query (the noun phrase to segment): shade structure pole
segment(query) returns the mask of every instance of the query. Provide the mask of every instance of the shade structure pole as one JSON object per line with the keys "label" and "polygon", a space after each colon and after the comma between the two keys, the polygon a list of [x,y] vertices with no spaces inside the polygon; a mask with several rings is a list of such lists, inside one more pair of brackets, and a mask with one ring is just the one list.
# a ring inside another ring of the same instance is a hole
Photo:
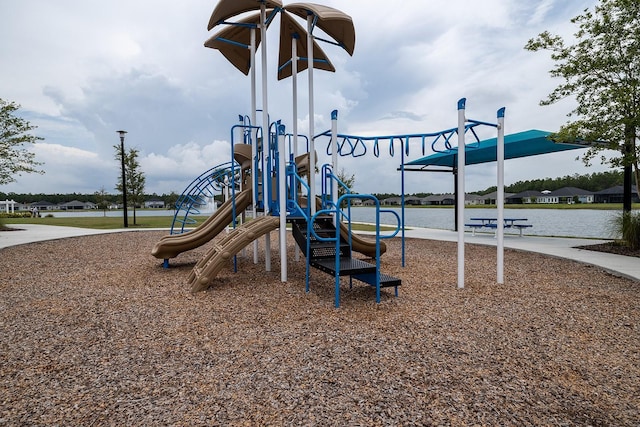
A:
{"label": "shade structure pole", "polygon": [[497,153],[496,157],[497,161],[497,195],[496,197],[497,209],[497,284],[504,284],[504,195],[504,120],[505,108],[503,107],[497,111]]}
{"label": "shade structure pole", "polygon": [[[255,66],[256,44],[256,34],[257,28],[251,28],[250,45],[250,62],[251,84],[251,125],[255,126],[257,122],[256,119],[257,112],[256,91],[256,77]],[[257,202],[258,188],[257,181],[254,180],[258,172],[256,158],[257,160],[257,155],[258,133],[255,129],[255,139],[253,136],[254,128],[250,128],[250,132],[252,136],[251,141],[252,144],[251,179],[253,183],[255,181],[257,185],[252,185],[252,218],[256,220],[257,214]],[[258,264],[258,243],[257,239],[253,241],[253,260],[254,264]]]}
{"label": "shade structure pole", "polygon": [[287,214],[286,207],[287,201],[286,182],[285,153],[285,125],[279,125],[277,134],[278,148],[278,187],[279,198],[278,196],[279,206],[279,233],[280,253],[281,275],[281,282],[287,282],[287,271],[286,228],[286,218]]}
{"label": "shade structure pole", "polygon": [[309,13],[307,17],[307,38],[308,64],[309,116],[309,150],[310,172],[309,176],[310,198],[310,207],[311,215],[314,215],[316,211],[315,167],[316,163],[315,153],[314,132],[314,92],[313,88],[314,62],[314,54],[313,37],[312,33],[313,29],[313,14]]}
{"label": "shade structure pole", "polygon": [[[291,65],[292,69],[292,102],[293,108],[292,113],[293,153],[294,162],[298,155],[298,107],[297,84],[298,62],[297,41],[300,35],[294,34],[291,40],[292,57],[292,61]],[[296,262],[300,260],[300,252],[298,246],[295,245],[294,253]],[[291,185],[296,187],[291,190],[297,192],[298,183],[293,181],[292,180]]]}
{"label": "shade structure pole", "polygon": [[[338,173],[338,157],[337,134],[337,127],[338,111],[334,109],[331,114],[331,139],[332,161],[332,170],[337,177]],[[338,196],[338,183],[336,179],[331,180],[332,189],[331,187],[333,205],[335,206],[336,210],[340,207],[337,206]],[[339,220],[336,215],[334,219],[334,225],[337,227]]]}
{"label": "shade structure pole", "polygon": [[458,279],[457,288],[464,288],[465,259],[464,217],[465,185],[465,173],[464,169],[465,165],[465,107],[466,99],[463,98],[458,101],[458,146],[457,151],[458,155],[457,164],[458,173],[457,186],[457,198],[456,202],[457,212],[458,236],[457,256],[458,260]]}
{"label": "shade structure pole", "polygon": [[[269,152],[269,140],[270,138],[269,131],[268,98],[267,81],[267,63],[266,16],[266,4],[262,1],[260,10],[261,16],[260,25],[261,35],[262,83],[262,156]],[[269,168],[264,168],[263,174],[262,191],[264,202],[264,209],[265,215],[269,214],[271,201],[267,199],[269,194],[267,187],[271,181],[268,171]],[[271,260],[270,237],[270,233],[265,233],[265,271],[271,271]]]}

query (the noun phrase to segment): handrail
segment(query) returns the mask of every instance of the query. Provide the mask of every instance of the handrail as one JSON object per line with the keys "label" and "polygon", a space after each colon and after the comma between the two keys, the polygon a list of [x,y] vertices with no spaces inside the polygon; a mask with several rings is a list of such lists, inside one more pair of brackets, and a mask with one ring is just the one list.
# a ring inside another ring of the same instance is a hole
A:
{"label": "handrail", "polygon": [[322,197],[322,208],[333,205],[333,187],[330,181],[335,180],[339,186],[340,186],[345,190],[345,194],[351,193],[350,189],[338,176],[333,173],[333,169],[332,165],[327,163],[322,166],[321,173],[321,190],[323,196],[328,196],[328,198]]}
{"label": "handrail", "polygon": [[[316,212],[308,222],[308,229],[318,241],[331,242],[335,242],[335,308],[339,307],[340,296],[339,292],[340,282],[340,228],[338,225],[340,217],[346,216],[338,207],[350,199],[354,198],[374,200],[376,208],[376,257],[376,274],[376,302],[380,302],[380,240],[384,238],[390,238],[395,236],[400,230],[400,217],[394,212],[390,210],[380,210],[380,204],[378,199],[374,196],[370,194],[345,194],[338,199],[337,204],[333,209],[322,209]],[[335,237],[320,237],[310,225],[314,223],[319,215],[336,215],[336,233]],[[394,214],[398,220],[398,224],[395,231],[390,235],[381,236],[380,229],[380,212],[390,212]],[[349,237],[351,237],[351,219],[347,216],[349,227]],[[351,249],[351,240],[349,244]]]}
{"label": "handrail", "polygon": [[[305,253],[306,266],[305,283],[305,291],[309,293],[310,283],[310,238],[312,231],[312,223],[310,219],[311,207],[311,203],[316,201],[310,200],[310,187],[297,173],[295,162],[290,162],[287,166],[286,171],[287,177],[291,177],[290,190],[292,197],[287,197],[287,209],[298,213],[305,219],[307,230],[306,237],[307,235]],[[306,189],[307,195],[307,204],[306,208],[303,208],[299,205],[297,195],[297,184],[301,184]]]}

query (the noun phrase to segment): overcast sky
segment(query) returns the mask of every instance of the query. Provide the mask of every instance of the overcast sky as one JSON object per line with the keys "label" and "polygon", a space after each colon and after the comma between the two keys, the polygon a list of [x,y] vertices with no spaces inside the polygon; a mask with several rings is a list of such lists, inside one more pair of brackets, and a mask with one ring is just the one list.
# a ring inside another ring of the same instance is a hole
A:
{"label": "overcast sky", "polygon": [[[216,0],[114,0],[107,2],[72,0],[22,0],[0,2],[0,98],[21,104],[20,115],[39,128],[34,132],[45,139],[34,146],[38,161],[44,162],[45,175],[22,175],[16,183],[0,186],[2,192],[31,193],[92,193],[103,188],[112,194],[120,172],[113,146],[120,143],[116,130],[127,129],[126,146],[138,149],[148,193],[180,193],[199,174],[230,159],[230,129],[240,114],[250,114],[250,79],[235,69],[219,52],[202,46],[210,35],[206,27]],[[506,134],[530,129],[557,130],[573,106],[572,99],[544,108],[538,104],[559,82],[547,73],[554,66],[547,52],[530,53],[522,48],[528,40],[545,30],[570,38],[576,29],[569,19],[596,5],[596,0],[451,0],[447,1],[315,0],[352,15],[356,30],[356,45],[353,57],[334,45],[322,45],[336,67],[336,73],[315,72],[315,133],[330,129],[330,111],[339,110],[339,132],[356,135],[381,135],[430,132],[457,126],[457,100],[467,97],[467,118],[494,122],[498,108],[506,107]],[[605,166],[586,167],[575,157],[583,150],[506,161],[505,182],[607,171]],[[342,158],[339,164],[356,177],[355,190],[363,193],[400,192],[399,154],[392,158],[383,149],[379,157]],[[291,130],[291,79],[276,82],[278,24],[269,28],[269,111],[272,120],[281,119]],[[450,174],[411,173],[407,175],[406,193],[454,191]],[[467,167],[466,190],[480,190],[496,184],[494,164]],[[305,71],[299,75],[299,130],[308,130],[307,80]],[[423,156],[419,149],[411,150],[409,160]],[[324,143],[316,150],[322,155]]]}

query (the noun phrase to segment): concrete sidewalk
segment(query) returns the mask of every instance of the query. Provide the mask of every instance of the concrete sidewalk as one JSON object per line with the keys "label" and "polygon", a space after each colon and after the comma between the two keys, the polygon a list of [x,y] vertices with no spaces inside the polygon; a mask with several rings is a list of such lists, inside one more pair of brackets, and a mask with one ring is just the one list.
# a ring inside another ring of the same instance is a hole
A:
{"label": "concrete sidewalk", "polygon": [[[576,246],[590,245],[608,242],[608,240],[573,238],[527,236],[522,237],[512,234],[504,234],[504,246],[507,248],[540,253],[556,257],[569,259],[580,262],[597,266],[613,274],[631,279],[640,282],[640,258],[625,256],[581,249],[577,249]],[[418,228],[413,228],[405,231],[405,237],[449,241],[457,242],[459,233],[449,230]],[[465,235],[465,243],[497,246],[497,240],[493,233],[476,233],[474,237],[469,231]]]}
{"label": "concrete sidewalk", "polygon": [[90,235],[135,231],[148,231],[153,229],[131,229],[127,228],[117,229],[108,229],[104,230],[61,226],[55,226],[35,224],[9,224],[8,227],[15,228],[15,231],[6,231],[0,232],[0,249],[7,247],[41,241],[52,240]]}
{"label": "concrete sidewalk", "polygon": [[[640,281],[640,258],[624,256],[579,249],[574,247],[606,242],[606,240],[528,236],[520,237],[516,235],[506,234],[504,240],[505,248],[541,253],[552,256],[574,260],[580,262],[597,266],[616,275]],[[12,225],[20,230],[0,232],[0,249],[7,247],[41,241],[107,233],[157,230],[159,229],[120,229],[100,230],[81,228],[53,226],[33,224]],[[420,228],[412,228],[405,231],[405,237],[456,242],[458,238],[457,232],[447,230]],[[465,233],[465,243],[496,246],[497,242],[493,234],[478,233],[474,236],[470,233]]]}

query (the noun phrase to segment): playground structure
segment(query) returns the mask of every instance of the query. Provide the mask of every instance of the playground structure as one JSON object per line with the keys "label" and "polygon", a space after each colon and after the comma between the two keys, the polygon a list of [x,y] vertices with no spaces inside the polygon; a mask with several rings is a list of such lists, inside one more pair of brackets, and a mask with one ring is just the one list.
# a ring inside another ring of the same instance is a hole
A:
{"label": "playground structure", "polygon": [[[380,257],[386,250],[383,240],[402,234],[402,266],[405,262],[404,214],[405,166],[413,154],[455,153],[457,157],[457,211],[458,223],[463,224],[465,153],[481,141],[475,129],[481,125],[497,129],[498,195],[498,223],[502,223],[504,195],[504,107],[498,110],[496,123],[467,119],[465,115],[465,99],[458,100],[458,126],[440,131],[415,134],[372,136],[347,135],[337,133],[338,112],[331,113],[331,129],[315,134],[313,119],[313,68],[335,71],[311,34],[317,26],[334,39],[333,43],[353,54],[355,34],[350,17],[335,9],[315,4],[300,3],[284,7],[279,0],[220,0],[210,19],[208,29],[222,24],[230,25],[208,40],[205,46],[217,49],[245,74],[251,73],[251,116],[240,116],[240,123],[231,127],[231,161],[204,173],[190,184],[179,199],[170,235],[160,240],[151,252],[168,266],[169,259],[208,242],[229,226],[232,230],[212,245],[190,274],[188,280],[193,292],[204,290],[211,285],[219,271],[233,261],[233,268],[237,269],[236,254],[253,243],[254,263],[258,262],[258,239],[264,235],[265,271],[271,271],[270,232],[279,230],[281,281],[286,282],[288,257],[286,243],[287,223],[291,224],[294,239],[306,259],[306,291],[310,291],[310,267],[335,276],[335,306],[340,307],[340,278],[347,276],[375,287],[376,302],[380,302],[381,287],[394,287],[396,297],[402,280],[380,272]],[[351,194],[336,174],[339,156],[363,156],[371,153],[378,158],[385,143],[390,156],[400,153],[401,191],[401,214],[380,208],[379,200],[369,194]],[[293,132],[287,133],[283,122],[269,120],[266,78],[266,29],[277,13],[297,15],[307,20],[307,32],[289,18],[282,21],[279,77],[291,76],[293,84]],[[375,208],[375,233],[370,240],[358,238],[351,231],[351,201],[355,198],[371,200]],[[306,137],[298,134],[296,74],[305,67],[308,73],[309,91],[309,131]],[[193,230],[185,232],[185,226],[193,224],[192,215],[196,214],[203,201],[222,189],[230,194],[224,205],[204,223]],[[262,42],[262,124],[257,124],[255,77],[255,51]],[[327,139],[326,152],[332,161],[320,167],[320,193],[316,187],[316,142]],[[464,287],[464,228],[458,227],[458,287]],[[503,284],[503,230],[498,226],[497,282]],[[381,214],[396,220],[395,229],[387,234],[380,233]],[[261,12],[231,23],[230,18],[255,9]],[[364,254],[369,260],[353,258],[355,251]],[[474,139],[470,144],[465,143],[468,134]],[[345,188],[345,194],[339,197],[339,187]],[[250,210],[251,220],[247,221],[244,214]],[[451,143],[457,137],[457,147]],[[283,50],[290,41],[291,48]],[[306,37],[306,46],[300,42]]]}
{"label": "playground structure", "polygon": [[[404,262],[404,202],[400,216],[392,210],[381,209],[378,200],[371,194],[351,194],[345,186],[345,194],[338,198],[337,188],[344,185],[333,172],[337,168],[338,156],[362,156],[370,153],[379,158],[382,145],[388,144],[389,156],[401,153],[402,195],[404,199],[404,166],[413,149],[423,155],[429,150],[436,152],[471,149],[480,141],[475,130],[478,126],[489,126],[498,128],[498,139],[503,140],[502,127],[504,108],[498,111],[499,124],[466,119],[464,115],[465,99],[458,102],[460,126],[431,133],[366,137],[337,133],[337,111],[332,112],[332,128],[317,135],[313,139],[329,138],[326,151],[333,161],[321,167],[321,191],[312,204],[310,187],[314,184],[309,149],[306,145],[300,150],[294,150],[293,135],[285,133],[285,127],[279,122],[271,123],[268,144],[262,144],[260,129],[248,122],[233,126],[231,131],[232,161],[208,171],[193,181],[179,198],[172,233],[178,233],[162,238],[153,249],[153,255],[163,259],[166,267],[169,259],[210,241],[230,225],[233,230],[214,243],[188,276],[192,292],[204,291],[212,284],[219,271],[233,261],[234,269],[237,254],[259,238],[279,229],[286,236],[282,222],[290,223],[295,241],[306,259],[306,291],[310,290],[310,267],[335,276],[335,306],[340,306],[340,277],[347,276],[375,287],[376,301],[380,301],[381,288],[394,287],[396,297],[402,280],[380,272],[380,257],[386,250],[383,239],[402,233],[403,266]],[[351,232],[350,201],[355,198],[372,200],[376,210],[376,231],[373,240],[362,239]],[[225,186],[231,197],[202,224],[193,230],[184,232],[184,224],[191,224],[189,213],[197,212],[196,206]],[[459,230],[459,288],[464,286],[464,250],[464,230]],[[396,219],[396,229],[384,236],[380,230],[380,214],[388,214]],[[289,257],[284,249],[281,275],[286,282],[286,263]],[[251,206],[254,214],[249,222],[240,218]],[[373,260],[375,264],[353,256],[356,251]],[[270,259],[270,245],[265,242],[265,262]],[[501,230],[497,229],[499,251],[503,250]],[[281,164],[279,150],[284,150],[288,162]],[[464,144],[467,133],[473,135],[475,142]],[[254,158],[248,155],[255,145],[257,154]],[[451,141],[457,136],[459,146],[454,148]],[[243,143],[234,143],[239,132]],[[303,155],[293,156],[296,151],[302,151]],[[465,211],[462,204],[458,214]],[[457,189],[464,195],[464,187]],[[464,163],[458,166],[464,172]],[[459,176],[458,183],[465,181]]]}
{"label": "playground structure", "polygon": [[[330,193],[324,192],[316,198],[316,203],[310,203],[309,184],[313,175],[308,151],[294,158],[291,145],[287,143],[289,162],[282,168],[278,162],[279,157],[277,140],[282,141],[286,137],[283,125],[276,125],[280,133],[271,133],[268,153],[262,153],[263,144],[258,144],[258,154],[254,160],[248,154],[253,144],[233,142],[236,132],[232,131],[233,161],[211,169],[194,180],[178,199],[171,234],[158,241],[152,250],[152,255],[163,260],[166,268],[170,260],[183,252],[202,246],[220,234],[230,224],[233,230],[213,243],[205,255],[195,266],[188,279],[193,293],[208,288],[219,272],[242,250],[262,236],[280,228],[282,215],[292,226],[295,240],[307,259],[307,290],[309,290],[309,266],[336,275],[336,306],[339,305],[339,277],[345,276],[376,286],[377,301],[380,301],[380,287],[393,286],[397,290],[401,280],[380,273],[379,259],[386,249],[378,228],[376,241],[371,241],[352,234],[349,220],[335,219],[346,215],[331,201],[336,198]],[[224,190],[226,185],[231,197],[203,223],[194,229],[185,231],[185,225],[193,224],[192,216],[199,213],[198,207],[216,192]],[[247,124],[233,126],[234,130],[241,129],[243,141],[250,141],[255,127]],[[248,221],[242,221],[241,217],[251,205],[253,197],[257,204],[252,209],[259,214]],[[326,165],[322,168],[325,181],[337,180],[330,167]],[[356,252],[377,260],[375,265],[351,256]],[[285,179],[287,191],[279,192],[279,179]],[[286,199],[287,212],[280,212],[281,197]],[[342,198],[346,206],[350,200],[346,196]],[[318,212],[310,214],[313,204]],[[260,172],[252,175],[252,169]],[[266,246],[264,251],[269,252],[270,248]]]}

